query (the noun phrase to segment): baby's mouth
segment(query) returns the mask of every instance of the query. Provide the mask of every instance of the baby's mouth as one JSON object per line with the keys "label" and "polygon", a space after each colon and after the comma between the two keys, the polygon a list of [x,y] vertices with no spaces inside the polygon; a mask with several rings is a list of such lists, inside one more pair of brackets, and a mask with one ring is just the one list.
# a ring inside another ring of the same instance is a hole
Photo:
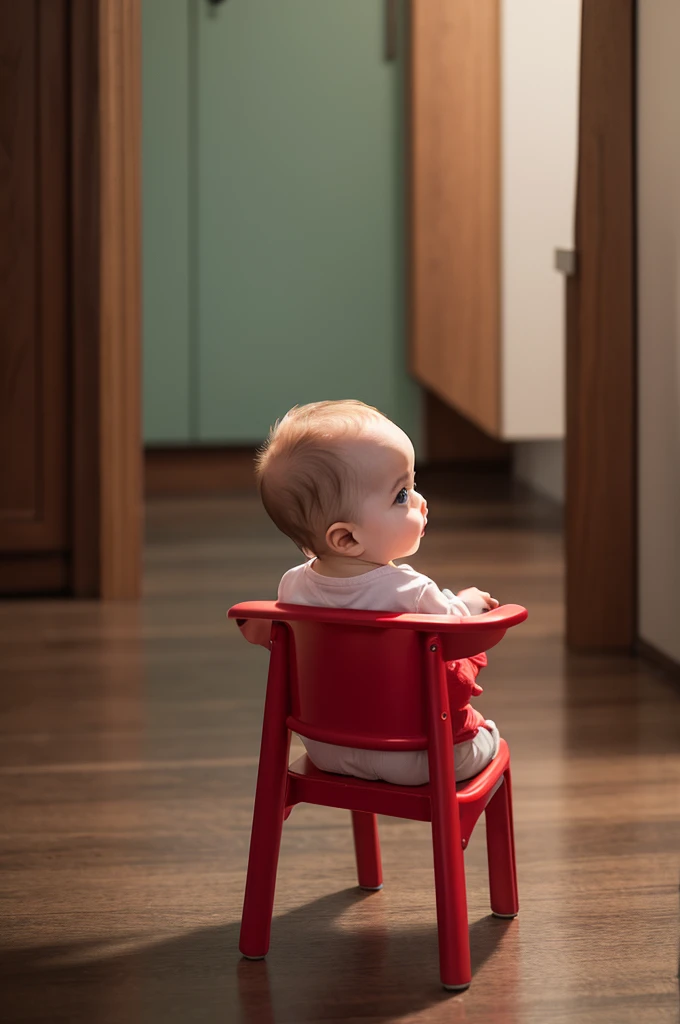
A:
{"label": "baby's mouth", "polygon": [[421,534],[421,538],[425,535],[428,521],[426,516],[425,517]]}

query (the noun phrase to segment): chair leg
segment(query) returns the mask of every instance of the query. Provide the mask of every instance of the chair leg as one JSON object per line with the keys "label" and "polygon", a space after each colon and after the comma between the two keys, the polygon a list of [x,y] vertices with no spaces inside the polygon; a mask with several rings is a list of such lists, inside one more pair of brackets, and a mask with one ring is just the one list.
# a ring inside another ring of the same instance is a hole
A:
{"label": "chair leg", "polygon": [[382,888],[383,883],[377,815],[369,812],[352,811],[352,820],[357,868],[359,886],[363,889],[372,890],[378,890]]}
{"label": "chair leg", "polygon": [[240,935],[239,948],[244,956],[251,959],[263,959],[268,952],[279,854],[286,804],[290,737],[286,724],[286,680],[287,636],[283,625],[275,623],[272,632],[272,649],[263,724],[262,738],[251,835],[247,876]]}
{"label": "chair leg", "polygon": [[428,752],[431,798],[432,832],[441,983],[447,990],[457,991],[468,988],[471,981],[471,969],[465,876],[459,812],[456,793],[453,748],[445,670],[441,657],[441,644],[438,635],[428,636],[425,644],[427,681],[429,693],[429,744]]}
{"label": "chair leg", "polygon": [[487,836],[487,851],[489,875],[491,909],[494,916],[508,918],[515,917],[519,910],[512,810],[512,797],[510,768],[504,773],[503,782],[485,809]]}
{"label": "chair leg", "polygon": [[469,987],[471,980],[471,970],[465,877],[462,846],[457,843],[446,822],[436,822],[433,817],[432,830],[441,981],[445,989],[454,991],[463,990]]}
{"label": "chair leg", "polygon": [[279,855],[284,816],[275,795],[259,791],[255,801],[248,866],[239,943],[240,952],[249,959],[263,959],[269,950],[270,935]]}

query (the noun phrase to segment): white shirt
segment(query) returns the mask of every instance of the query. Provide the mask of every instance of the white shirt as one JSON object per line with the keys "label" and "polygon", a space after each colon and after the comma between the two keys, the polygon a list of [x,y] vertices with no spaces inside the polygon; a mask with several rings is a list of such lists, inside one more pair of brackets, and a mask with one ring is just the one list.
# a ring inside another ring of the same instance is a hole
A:
{"label": "white shirt", "polygon": [[469,616],[472,610],[449,590],[440,590],[433,580],[406,565],[385,565],[357,576],[340,578],[321,575],[312,568],[314,558],[307,562],[288,570],[280,580],[277,600],[286,603],[339,608],[442,615]]}

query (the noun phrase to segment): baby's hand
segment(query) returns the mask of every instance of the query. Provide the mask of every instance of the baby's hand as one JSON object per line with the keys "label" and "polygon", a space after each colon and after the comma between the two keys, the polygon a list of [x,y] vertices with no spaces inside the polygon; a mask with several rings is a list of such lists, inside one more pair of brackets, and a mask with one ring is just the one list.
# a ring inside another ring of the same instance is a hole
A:
{"label": "baby's hand", "polygon": [[457,595],[463,601],[470,611],[471,615],[477,615],[495,608],[499,606],[499,601],[494,598],[487,592],[482,592],[478,588],[472,587],[459,592]]}
{"label": "baby's hand", "polygon": [[268,620],[253,619],[247,620],[237,619],[236,622],[242,634],[246,640],[252,644],[259,645],[269,649],[269,645],[272,623]]}

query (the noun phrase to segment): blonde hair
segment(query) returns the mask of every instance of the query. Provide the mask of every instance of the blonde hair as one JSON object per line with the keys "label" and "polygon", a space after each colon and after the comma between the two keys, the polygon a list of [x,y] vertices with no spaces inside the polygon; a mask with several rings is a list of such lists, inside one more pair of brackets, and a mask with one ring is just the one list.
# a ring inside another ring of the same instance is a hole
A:
{"label": "blonde hair", "polygon": [[271,428],[267,442],[257,454],[255,468],[263,505],[276,526],[306,553],[319,554],[325,547],[325,535],[329,526],[338,521],[351,521],[359,491],[357,475],[343,450],[343,443],[364,434],[368,426],[388,419],[375,408],[356,400],[318,402],[293,408]]}

